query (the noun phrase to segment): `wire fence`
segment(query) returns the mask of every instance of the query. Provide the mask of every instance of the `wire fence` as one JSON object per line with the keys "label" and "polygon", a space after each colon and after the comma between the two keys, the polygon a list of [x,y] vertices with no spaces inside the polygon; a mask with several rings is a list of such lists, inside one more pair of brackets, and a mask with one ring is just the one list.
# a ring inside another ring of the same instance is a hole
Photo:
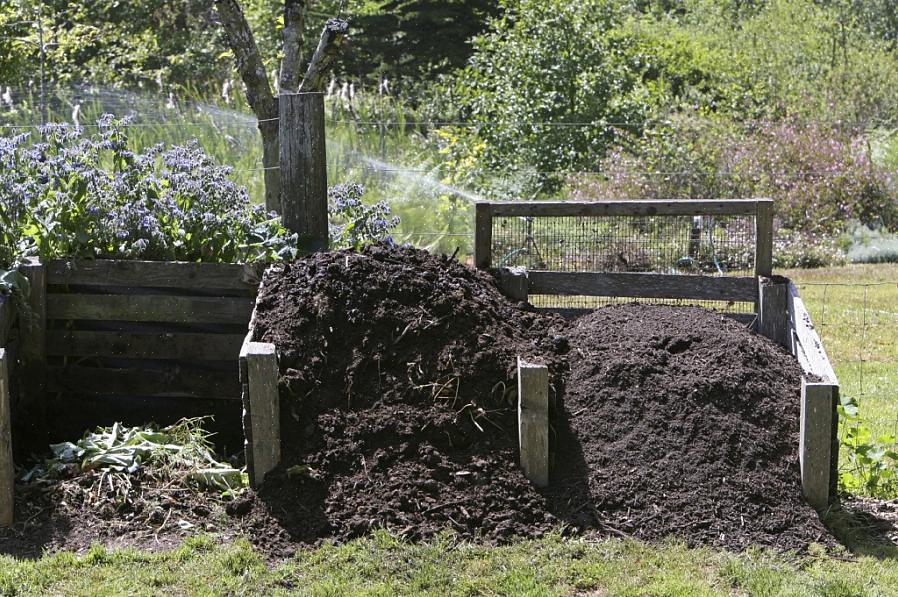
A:
{"label": "wire fence", "polygon": [[[822,282],[798,281],[796,285],[808,309],[837,375],[842,396],[855,398],[859,402],[861,416],[876,438],[883,436],[898,438],[898,269],[888,266],[877,270],[895,277],[890,281],[858,282]],[[847,275],[875,275],[877,266],[861,266],[861,270],[845,270]],[[814,276],[813,272],[796,272],[797,277]]]}

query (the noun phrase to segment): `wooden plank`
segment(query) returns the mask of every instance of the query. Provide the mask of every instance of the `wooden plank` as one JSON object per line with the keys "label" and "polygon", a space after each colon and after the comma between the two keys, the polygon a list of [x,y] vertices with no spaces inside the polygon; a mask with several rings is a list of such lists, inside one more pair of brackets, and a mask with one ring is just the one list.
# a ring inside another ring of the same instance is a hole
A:
{"label": "wooden plank", "polygon": [[155,288],[241,290],[254,295],[263,268],[262,264],[232,264],[106,260],[52,260],[47,265],[47,283],[51,285],[64,285],[139,288]]}
{"label": "wooden plank", "polygon": [[488,203],[493,217],[514,216],[593,216],[657,216],[730,215],[756,215],[758,210],[758,200],[656,200],[612,201],[532,201],[492,202]]}
{"label": "wooden plank", "polygon": [[501,292],[511,300],[526,302],[528,299],[528,291],[529,283],[527,270],[523,268],[500,268],[498,273],[499,277],[498,284]]}
{"label": "wooden plank", "polygon": [[47,298],[47,319],[183,323],[215,323],[244,325],[248,323],[254,304],[253,299],[236,297],[196,297],[127,295],[59,294],[50,293]]}
{"label": "wooden plank", "polygon": [[[592,312],[596,309],[584,308],[563,308],[537,307],[536,310],[558,314],[567,319],[572,319]],[[753,313],[743,313],[719,312],[720,316],[732,319],[744,325],[749,326],[753,324],[757,318],[757,315]]]}
{"label": "wooden plank", "polygon": [[8,360],[8,353],[4,348],[0,348],[0,528],[13,526],[14,518],[14,467],[12,451],[11,426],[10,382]]}
{"label": "wooden plank", "polygon": [[726,277],[671,274],[636,273],[564,272],[537,271],[528,271],[530,294],[602,296],[616,297],[657,298],[736,301],[754,302],[759,294],[755,277]]}
{"label": "wooden plank", "polygon": [[285,227],[298,234],[298,248],[304,252],[326,250],[328,246],[327,183],[324,108],[324,95],[319,92],[307,93],[284,93],[279,96],[280,182],[281,180],[282,219]]}
{"label": "wooden plank", "polygon": [[166,397],[219,400],[240,400],[240,387],[236,372],[229,374],[218,371],[212,371],[176,366],[167,369],[87,367],[76,366],[48,368],[48,391],[89,395],[112,395]]}
{"label": "wooden plank", "polygon": [[24,408],[34,413],[29,422],[35,441],[40,437],[46,438],[47,434],[46,398],[45,394],[46,338],[46,309],[47,267],[38,260],[33,258],[19,269],[29,282],[28,317],[22,316],[19,327],[19,355],[21,366],[17,372],[20,380],[19,398]]}
{"label": "wooden plank", "polygon": [[773,220],[774,210],[772,200],[766,199],[757,201],[757,212],[755,220],[756,238],[755,263],[755,274],[758,276],[772,276],[772,270],[773,238]]}
{"label": "wooden plank", "polygon": [[138,333],[95,331],[75,331],[53,330],[47,336],[47,354],[55,356],[83,356],[116,357],[143,359],[170,359],[204,361],[221,361],[234,360],[238,356],[243,336],[238,334],[185,333]]}
{"label": "wooden plank", "polygon": [[[835,385],[839,385],[832,366],[827,356],[821,341],[815,329],[808,311],[794,284],[790,282],[788,301],[790,324],[795,340],[800,346],[807,360],[806,372],[818,377],[823,381]],[[798,356],[796,347],[793,346],[793,353]]]}
{"label": "wooden plank", "polygon": [[802,379],[799,452],[803,495],[808,503],[819,511],[825,510],[829,504],[832,468],[832,446],[834,399],[837,394],[837,386],[827,383],[814,383]]}
{"label": "wooden plank", "polygon": [[487,202],[477,202],[475,205],[475,240],[474,255],[475,267],[482,269],[487,269],[491,267],[492,247],[492,218],[491,203]]}
{"label": "wooden plank", "polygon": [[541,487],[547,486],[549,482],[549,432],[548,409],[548,370],[546,366],[529,363],[518,357],[517,371],[518,383],[518,410],[520,463],[525,475],[534,484]]}
{"label": "wooden plank", "polygon": [[789,312],[789,292],[788,283],[779,279],[759,277],[759,319],[758,332],[772,340],[787,348],[791,348],[791,330]]}
{"label": "wooden plank", "polygon": [[241,367],[245,372],[247,393],[244,397],[244,420],[249,422],[245,430],[247,446],[247,467],[252,487],[258,487],[264,481],[265,475],[279,464],[281,453],[280,426],[280,407],[278,387],[279,372],[275,348],[274,344],[251,342],[248,337],[241,350],[240,357]]}

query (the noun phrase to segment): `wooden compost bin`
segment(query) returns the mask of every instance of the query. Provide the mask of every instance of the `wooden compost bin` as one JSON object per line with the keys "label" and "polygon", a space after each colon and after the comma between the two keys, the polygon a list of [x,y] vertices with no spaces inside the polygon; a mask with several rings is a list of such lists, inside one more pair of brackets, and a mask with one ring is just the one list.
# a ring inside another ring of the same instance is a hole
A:
{"label": "wooden compost bin", "polygon": [[63,397],[74,395],[101,399],[128,412],[140,407],[145,416],[172,419],[204,411],[208,405],[233,405],[235,416],[238,412],[240,396],[236,357],[252,310],[261,268],[252,265],[104,260],[55,260],[44,263],[34,260],[21,268],[31,284],[30,308],[31,320],[21,337],[22,387],[29,400],[48,404],[48,395]]}
{"label": "wooden compost bin", "polygon": [[[790,350],[802,366],[799,454],[803,492],[809,503],[819,510],[824,510],[835,495],[838,463],[837,416],[838,382],[808,313],[794,285],[784,278],[772,276],[772,237],[773,215],[772,200],[757,200],[534,202],[479,202],[476,206],[475,239],[475,266],[496,271],[502,290],[512,299],[526,301],[531,294],[563,296],[622,297],[641,299],[675,299],[683,301],[718,301],[726,304],[747,303],[755,305],[752,313],[721,312],[726,316],[741,321]],[[560,271],[514,268],[493,268],[494,242],[494,217],[510,217],[531,220],[542,218],[617,218],[621,217],[662,218],[668,216],[740,216],[754,218],[754,276],[740,276],[596,271]],[[562,309],[572,316],[589,309]]]}

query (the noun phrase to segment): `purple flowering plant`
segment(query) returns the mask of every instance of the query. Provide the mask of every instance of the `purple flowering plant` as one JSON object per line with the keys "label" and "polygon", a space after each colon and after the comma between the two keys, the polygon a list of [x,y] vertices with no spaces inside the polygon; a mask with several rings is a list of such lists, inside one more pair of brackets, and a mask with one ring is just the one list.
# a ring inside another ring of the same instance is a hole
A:
{"label": "purple flowering plant", "polygon": [[49,126],[39,129],[40,138],[32,141],[27,133],[0,139],[0,268],[28,256],[47,258],[68,257],[225,262],[247,262],[293,257],[296,252],[296,238],[285,230],[277,216],[250,202],[247,191],[229,178],[230,168],[217,165],[196,143],[167,147],[160,144],[138,153],[128,150],[127,119],[117,120],[107,114],[97,122],[97,132],[88,136],[81,127]]}
{"label": "purple flowering plant", "polygon": [[384,201],[368,205],[362,202],[364,187],[359,184],[349,183],[335,185],[328,190],[330,223],[329,230],[330,240],[332,248],[357,248],[368,242],[393,242],[390,233],[400,222],[399,217],[392,215],[388,204]]}

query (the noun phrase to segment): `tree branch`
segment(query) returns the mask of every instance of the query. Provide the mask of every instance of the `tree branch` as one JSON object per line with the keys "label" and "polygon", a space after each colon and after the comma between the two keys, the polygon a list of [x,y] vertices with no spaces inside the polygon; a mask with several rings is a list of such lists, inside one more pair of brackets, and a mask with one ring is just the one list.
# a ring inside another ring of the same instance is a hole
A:
{"label": "tree branch", "polygon": [[284,0],[284,27],[282,32],[284,57],[281,64],[280,79],[278,89],[291,94],[299,84],[300,68],[303,39],[305,13],[307,5],[307,0]]}
{"label": "tree branch", "polygon": [[229,45],[235,56],[238,71],[246,87],[247,100],[259,119],[263,120],[277,117],[277,105],[253,34],[242,10],[236,0],[215,0],[216,7],[227,37]]}
{"label": "tree branch", "polygon": [[328,20],[324,27],[317,47],[298,91],[302,92],[323,91],[327,75],[337,59],[340,49],[348,40],[348,21],[333,18]]}

